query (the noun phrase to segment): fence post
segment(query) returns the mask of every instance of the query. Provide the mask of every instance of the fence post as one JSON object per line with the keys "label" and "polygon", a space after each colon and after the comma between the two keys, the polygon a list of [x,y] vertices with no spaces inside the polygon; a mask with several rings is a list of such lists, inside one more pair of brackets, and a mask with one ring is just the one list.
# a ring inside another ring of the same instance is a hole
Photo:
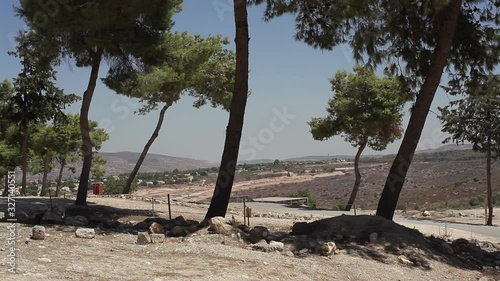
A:
{"label": "fence post", "polygon": [[168,207],[169,217],[170,221],[172,219],[171,212],[171,205],[170,198],[170,194],[167,195],[168,201]]}
{"label": "fence post", "polygon": [[243,198],[243,211],[244,221],[244,225],[248,225],[246,223],[246,201],[244,196]]}

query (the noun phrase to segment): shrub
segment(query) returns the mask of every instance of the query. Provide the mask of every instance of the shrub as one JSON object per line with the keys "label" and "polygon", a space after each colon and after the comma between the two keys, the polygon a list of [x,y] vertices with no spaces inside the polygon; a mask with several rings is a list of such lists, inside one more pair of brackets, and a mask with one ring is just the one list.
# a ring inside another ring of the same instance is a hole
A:
{"label": "shrub", "polygon": [[[109,178],[105,184],[104,187],[104,194],[119,194],[123,193],[123,189],[126,183],[127,178],[121,178],[117,180],[113,178]],[[134,181],[132,184],[131,189],[131,193],[137,190],[137,183]]]}
{"label": "shrub", "polygon": [[315,197],[310,194],[309,191],[305,190],[301,190],[303,191],[299,191],[296,193],[288,195],[291,197],[307,197],[308,199],[308,206],[314,208],[317,206],[317,202]]}

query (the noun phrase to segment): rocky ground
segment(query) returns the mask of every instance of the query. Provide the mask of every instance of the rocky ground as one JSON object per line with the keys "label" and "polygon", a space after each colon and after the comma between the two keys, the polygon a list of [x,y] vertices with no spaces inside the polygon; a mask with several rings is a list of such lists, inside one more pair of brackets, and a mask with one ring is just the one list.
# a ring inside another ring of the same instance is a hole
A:
{"label": "rocky ground", "polygon": [[[207,207],[202,205],[177,203],[171,206],[173,219],[169,219],[165,204],[157,204],[155,214],[151,213],[151,202],[118,198],[90,198],[90,209],[67,208],[73,201],[60,199],[54,200],[52,211],[45,211],[49,204],[47,199],[32,198],[19,200],[16,206],[19,219],[34,220],[38,225],[42,219],[44,226],[33,229],[32,224],[17,224],[17,253],[16,258],[17,274],[9,276],[9,280],[252,280],[500,280],[499,257],[499,243],[477,243],[465,240],[449,241],[422,236],[418,231],[406,228],[392,222],[369,216],[350,217],[346,216],[323,220],[313,218],[268,215],[252,218],[252,226],[260,225],[266,228],[246,228],[242,226],[238,211],[228,214],[228,220],[214,221],[211,226],[197,223],[202,220]],[[6,258],[2,260],[1,267],[8,269],[7,256],[9,251],[7,223],[2,223],[0,250]],[[56,214],[66,209],[64,219]],[[60,219],[56,224],[50,223]]]}

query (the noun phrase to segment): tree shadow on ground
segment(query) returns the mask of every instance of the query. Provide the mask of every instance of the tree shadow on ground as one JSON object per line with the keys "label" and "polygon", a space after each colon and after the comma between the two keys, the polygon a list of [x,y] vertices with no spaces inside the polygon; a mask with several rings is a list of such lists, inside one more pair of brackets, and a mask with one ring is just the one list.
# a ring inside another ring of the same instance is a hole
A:
{"label": "tree shadow on ground", "polygon": [[465,239],[460,239],[450,242],[437,237],[427,237],[415,229],[408,228],[381,217],[364,215],[356,216],[343,215],[336,217],[320,220],[309,223],[295,223],[292,232],[292,242],[297,250],[307,248],[318,254],[322,244],[331,241],[335,242],[337,249],[346,254],[353,255],[387,264],[401,263],[411,267],[416,267],[426,270],[432,270],[430,261],[441,262],[456,268],[471,270],[477,270],[486,275],[500,277],[500,271],[497,266],[500,266],[500,245],[487,242],[480,245]]}
{"label": "tree shadow on ground", "polygon": [[451,221],[443,219],[425,218],[418,218],[408,217],[404,219],[410,220],[421,221],[427,221],[452,224],[457,224],[475,226],[496,227],[499,225],[487,226],[483,223],[464,222]]}

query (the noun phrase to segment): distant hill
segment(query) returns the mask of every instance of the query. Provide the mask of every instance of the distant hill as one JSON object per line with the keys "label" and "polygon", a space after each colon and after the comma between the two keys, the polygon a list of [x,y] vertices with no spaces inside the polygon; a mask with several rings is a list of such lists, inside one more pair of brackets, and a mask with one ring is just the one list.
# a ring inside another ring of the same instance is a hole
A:
{"label": "distant hill", "polygon": [[473,148],[472,144],[463,144],[459,145],[455,144],[447,144],[437,148],[421,150],[417,150],[416,153],[428,153],[441,152],[455,150],[469,150]]}
{"label": "distant hill", "polygon": [[305,156],[301,157],[289,158],[282,161],[324,161],[336,159],[353,159],[354,157],[355,156],[345,155],[335,155],[331,156]]}
{"label": "distant hill", "polygon": [[[160,172],[171,171],[175,169],[181,170],[185,170],[201,168],[206,168],[216,166],[215,164],[207,161],[194,159],[169,156],[157,154],[148,154],[141,166],[140,172]],[[119,152],[115,153],[99,153],[107,159],[106,170],[107,174],[111,175],[115,175],[132,171],[141,153],[131,152]]]}
{"label": "distant hill", "polygon": [[[140,168],[139,172],[160,172],[171,171],[175,169],[181,170],[185,170],[201,168],[209,168],[217,165],[204,160],[200,160],[194,159],[169,156],[157,154],[148,154]],[[110,153],[104,152],[99,154],[103,156],[107,159],[107,163],[105,165],[106,175],[109,176],[117,175],[131,172],[135,165],[141,153],[131,152],[122,152]],[[76,171],[74,174],[67,169],[64,172],[64,178],[70,177],[77,178],[79,177],[81,172],[82,162],[78,161],[67,165],[67,168],[74,167]],[[49,175],[49,179],[55,179],[59,170],[56,166]],[[30,178],[41,178],[41,175],[36,175]]]}

